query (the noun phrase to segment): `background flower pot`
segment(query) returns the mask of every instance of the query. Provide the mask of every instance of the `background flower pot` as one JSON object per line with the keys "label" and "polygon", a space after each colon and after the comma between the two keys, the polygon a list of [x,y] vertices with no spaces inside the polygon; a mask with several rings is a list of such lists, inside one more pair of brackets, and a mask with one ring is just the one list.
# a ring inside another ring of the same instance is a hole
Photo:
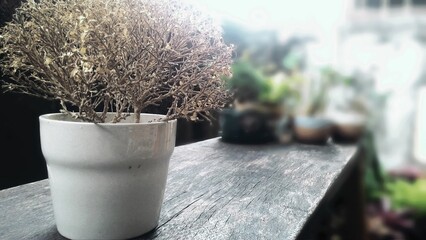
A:
{"label": "background flower pot", "polygon": [[248,110],[240,111],[233,109],[223,109],[220,114],[220,123],[222,134],[222,140],[226,142],[239,143],[264,143],[269,142],[275,139],[275,127],[274,123],[269,114],[262,112],[254,110]]}
{"label": "background flower pot", "polygon": [[300,116],[295,118],[294,123],[294,127],[295,135],[296,139],[300,142],[306,143],[321,144],[325,144],[330,137],[332,124],[329,120],[323,118],[303,116],[304,117]]}
{"label": "background flower pot", "polygon": [[347,113],[342,113],[338,114],[330,115],[330,119],[332,120],[333,124],[332,135],[333,139],[337,142],[350,143],[358,141],[364,132],[366,121],[365,116],[358,114],[346,112]]}
{"label": "background flower pot", "polygon": [[[159,115],[141,114],[141,123],[132,123],[132,116],[120,123],[113,124],[106,123],[98,124],[83,122],[75,120],[64,114],[49,114],[40,116],[40,128],[42,151],[47,164],[55,217],[58,230],[63,236],[73,239],[124,239],[138,236],[156,227],[158,220],[166,183],[169,161],[175,145],[176,125],[176,120],[165,122],[150,122],[163,116]],[[107,116],[113,117],[112,113]]]}
{"label": "background flower pot", "polygon": [[363,125],[353,124],[335,124],[333,128],[332,135],[333,139],[338,142],[355,142],[360,139],[364,131],[364,127]]}

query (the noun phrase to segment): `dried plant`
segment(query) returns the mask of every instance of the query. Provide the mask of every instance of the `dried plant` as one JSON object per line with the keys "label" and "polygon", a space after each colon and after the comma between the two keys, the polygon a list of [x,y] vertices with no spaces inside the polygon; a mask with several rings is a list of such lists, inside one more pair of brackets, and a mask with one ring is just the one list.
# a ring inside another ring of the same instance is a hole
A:
{"label": "dried plant", "polygon": [[[18,8],[13,20],[0,30],[0,64],[5,74],[12,79],[4,84],[7,90],[16,91],[52,100],[57,100],[61,103],[62,111],[82,120],[93,122],[104,122],[108,111],[116,112],[113,122],[118,122],[128,116],[131,111],[135,113],[135,122],[139,122],[140,113],[148,106],[157,105],[166,100],[171,104],[164,121],[183,117],[192,120],[210,117],[209,111],[223,107],[228,97],[221,76],[229,76],[232,53],[232,46],[228,46],[222,41],[221,30],[215,22],[203,12],[188,4],[178,0],[43,0],[35,2],[31,0]],[[76,112],[70,111],[70,106],[77,108]]]}

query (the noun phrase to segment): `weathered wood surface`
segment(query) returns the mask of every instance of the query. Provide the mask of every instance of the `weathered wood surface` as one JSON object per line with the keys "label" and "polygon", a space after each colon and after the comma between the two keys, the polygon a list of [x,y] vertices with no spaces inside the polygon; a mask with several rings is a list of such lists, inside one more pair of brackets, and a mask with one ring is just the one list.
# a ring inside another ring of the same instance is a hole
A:
{"label": "weathered wood surface", "polygon": [[[137,239],[295,239],[303,226],[325,195],[330,193],[341,173],[347,171],[356,152],[356,147],[331,144],[324,146],[294,144],[289,146],[271,145],[236,145],[223,143],[218,138],[176,148],[171,160],[168,181],[159,224],[156,230]],[[12,239],[63,239],[56,230],[50,199],[48,182],[44,180],[38,182],[0,191],[0,240]]]}

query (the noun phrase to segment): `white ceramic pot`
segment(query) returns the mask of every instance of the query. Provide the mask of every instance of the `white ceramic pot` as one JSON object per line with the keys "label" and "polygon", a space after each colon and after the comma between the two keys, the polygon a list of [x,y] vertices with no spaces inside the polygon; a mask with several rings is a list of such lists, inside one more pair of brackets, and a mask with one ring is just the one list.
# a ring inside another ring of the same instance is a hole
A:
{"label": "white ceramic pot", "polygon": [[40,130],[42,151],[47,163],[54,213],[59,233],[68,238],[75,239],[125,239],[138,236],[151,230],[157,226],[166,183],[169,161],[175,145],[176,125],[176,120],[165,122],[150,122],[163,116],[159,115],[141,114],[141,123],[132,123],[132,116],[123,122],[115,124],[111,123],[98,124],[81,122],[74,120],[63,114],[49,114],[40,116]]}

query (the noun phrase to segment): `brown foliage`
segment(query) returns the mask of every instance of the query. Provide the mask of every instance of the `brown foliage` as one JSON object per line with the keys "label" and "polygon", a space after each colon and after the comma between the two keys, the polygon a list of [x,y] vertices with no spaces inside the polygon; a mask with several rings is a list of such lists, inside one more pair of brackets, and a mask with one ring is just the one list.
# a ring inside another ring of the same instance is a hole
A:
{"label": "brown foliage", "polygon": [[[37,3],[31,0],[19,7],[13,20],[0,30],[0,64],[5,72],[13,81],[5,84],[7,90],[17,91],[53,100],[60,100],[63,111],[83,120],[93,122],[104,122],[107,111],[117,112],[114,122],[118,122],[132,111],[138,116],[147,106],[158,104],[167,99],[172,101],[165,120],[174,119],[182,117],[193,120],[203,117],[209,118],[208,110],[222,108],[228,96],[221,77],[230,75],[230,68],[232,47],[225,45],[222,39],[220,28],[204,13],[178,0],[42,0]],[[76,106],[79,112],[70,112],[66,106]],[[103,105],[103,112],[95,111]]]}

